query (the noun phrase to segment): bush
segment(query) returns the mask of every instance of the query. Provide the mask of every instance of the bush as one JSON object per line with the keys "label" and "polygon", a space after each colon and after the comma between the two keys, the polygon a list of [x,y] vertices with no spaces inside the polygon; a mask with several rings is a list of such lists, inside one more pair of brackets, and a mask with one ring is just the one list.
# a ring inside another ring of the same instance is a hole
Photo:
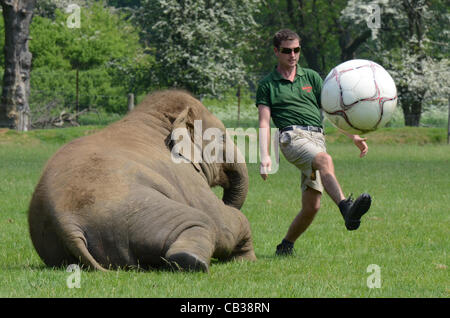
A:
{"label": "bush", "polygon": [[[47,67],[43,67],[32,71],[31,86],[30,107],[33,112],[46,107],[51,104],[53,109],[58,113],[64,109],[69,110],[74,110],[76,106],[76,71],[54,70]],[[127,92],[125,87],[117,86],[113,86],[113,79],[106,69],[102,68],[98,68],[84,71],[79,71],[79,110],[90,108],[101,108],[108,112],[117,113],[125,113],[127,110]]]}
{"label": "bush", "polygon": [[[74,110],[76,106],[76,69],[79,69],[79,110],[90,108],[100,108],[107,112],[114,113],[125,113],[127,109],[127,93],[138,95],[149,90],[151,83],[149,79],[150,70],[154,63],[154,58],[139,42],[139,30],[130,23],[124,16],[112,11],[101,3],[94,3],[88,7],[83,7],[81,11],[81,28],[69,28],[66,22],[68,15],[58,9],[48,16],[35,16],[30,27],[31,40],[30,49],[33,55],[33,62],[31,76],[31,86],[30,107],[34,113],[50,109],[55,115],[63,110]],[[0,34],[2,29],[0,23]]]}

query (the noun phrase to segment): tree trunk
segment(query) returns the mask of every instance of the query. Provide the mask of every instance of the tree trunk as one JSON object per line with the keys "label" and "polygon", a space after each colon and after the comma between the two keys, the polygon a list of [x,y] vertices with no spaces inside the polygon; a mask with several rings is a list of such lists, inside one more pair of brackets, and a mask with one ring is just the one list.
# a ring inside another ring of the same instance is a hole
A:
{"label": "tree trunk", "polygon": [[28,45],[29,35],[29,27],[31,23],[36,0],[0,0],[0,3],[2,7],[5,26],[5,44],[4,48],[5,60],[5,69],[3,81],[3,89],[0,107],[0,127],[6,127],[16,129],[20,131],[26,131],[30,129],[31,123],[29,103],[30,83],[30,75],[32,55],[29,51]]}
{"label": "tree trunk", "polygon": [[418,127],[420,123],[421,115],[421,104],[417,105],[411,105],[411,107],[402,107],[404,115],[405,125],[408,126]]}
{"label": "tree trunk", "polygon": [[423,98],[425,94],[425,90],[416,90],[415,92],[411,92],[409,86],[398,85],[398,94],[401,105],[403,111],[405,124],[407,126],[412,126],[417,127],[419,126],[422,112],[422,104]]}
{"label": "tree trunk", "polygon": [[355,59],[356,50],[371,36],[371,31],[367,30],[358,36],[354,39],[350,38],[348,30],[344,30],[341,34],[339,38],[339,43],[341,50],[341,63],[350,60]]}
{"label": "tree trunk", "polygon": [[[426,56],[423,47],[423,41],[426,29],[424,19],[423,17],[425,2],[424,0],[403,0],[402,5],[408,17],[408,35],[409,37],[408,48],[410,56],[417,56],[418,58],[414,65],[409,66],[414,68],[414,73],[420,77],[424,77],[424,73],[422,63]],[[399,99],[401,102],[404,113],[405,123],[406,126],[419,126],[421,114],[422,114],[422,104],[426,90],[425,86],[420,89],[416,87],[399,87]]]}

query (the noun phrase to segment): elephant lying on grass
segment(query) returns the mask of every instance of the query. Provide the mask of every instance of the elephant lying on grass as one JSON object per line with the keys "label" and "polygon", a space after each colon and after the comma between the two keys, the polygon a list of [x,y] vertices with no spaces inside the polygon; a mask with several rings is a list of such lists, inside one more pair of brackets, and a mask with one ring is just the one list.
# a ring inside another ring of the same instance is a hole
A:
{"label": "elephant lying on grass", "polygon": [[[101,270],[120,267],[138,267],[146,269],[166,267],[188,270],[208,271],[211,257],[221,260],[240,259],[255,260],[250,227],[247,218],[239,211],[247,195],[248,185],[247,169],[241,155],[229,137],[223,137],[219,145],[224,157],[227,150],[234,149],[233,160],[204,160],[175,163],[171,149],[178,144],[173,140],[172,133],[176,128],[185,128],[195,142],[194,120],[201,120],[203,132],[213,126],[225,132],[225,126],[197,100],[186,92],[175,90],[166,90],[150,94],[134,110],[121,120],[92,135],[77,139],[63,146],[48,162],[31,200],[28,217],[31,239],[39,255],[47,266],[60,266],[73,263],[80,263],[86,267]],[[224,193],[221,201],[210,188],[222,185]],[[192,144],[193,150],[204,147],[207,140],[201,140],[201,144]]]}

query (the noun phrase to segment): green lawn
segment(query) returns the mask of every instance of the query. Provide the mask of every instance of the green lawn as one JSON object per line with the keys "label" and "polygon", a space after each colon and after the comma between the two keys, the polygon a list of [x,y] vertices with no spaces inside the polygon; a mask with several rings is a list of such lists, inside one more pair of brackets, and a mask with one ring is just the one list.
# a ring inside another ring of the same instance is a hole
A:
{"label": "green lawn", "polygon": [[[400,135],[404,130],[384,130],[369,136],[369,153],[366,158],[360,159],[356,147],[330,134],[328,149],[334,159],[337,175],[346,195],[353,192],[355,196],[366,190],[373,196],[373,206],[364,218],[359,230],[352,232],[346,230],[339,212],[330,199],[324,195],[321,209],[312,225],[297,242],[295,257],[275,258],[274,251],[300,207],[300,177],[295,168],[282,159],[279,171],[265,182],[259,177],[257,164],[249,164],[250,183],[249,194],[243,209],[251,224],[258,261],[221,263],[213,261],[209,274],[199,273],[175,273],[163,271],[145,272],[137,271],[81,272],[81,288],[67,288],[66,280],[71,274],[62,269],[47,269],[35,252],[29,238],[26,212],[33,190],[47,159],[66,141],[94,131],[99,127],[82,127],[65,130],[35,131],[24,134],[0,131],[0,297],[276,297],[448,297],[450,289],[448,270],[450,197],[450,147],[431,138],[423,141],[422,135],[433,134],[423,130],[419,138],[410,136],[418,132],[412,129],[404,139],[388,142],[387,135]],[[380,267],[381,288],[368,288],[367,279],[373,273],[366,270],[371,263]],[[220,196],[220,189],[214,190]]]}

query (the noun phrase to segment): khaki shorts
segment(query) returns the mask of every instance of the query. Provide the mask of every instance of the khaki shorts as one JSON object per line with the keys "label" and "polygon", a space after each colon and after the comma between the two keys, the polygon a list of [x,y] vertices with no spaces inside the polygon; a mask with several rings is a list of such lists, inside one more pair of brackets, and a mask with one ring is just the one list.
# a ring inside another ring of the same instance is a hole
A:
{"label": "khaki shorts", "polygon": [[325,139],[324,134],[317,132],[307,131],[299,129],[293,129],[295,130],[286,131],[281,133],[279,138],[281,151],[287,160],[301,170],[301,190],[304,192],[308,186],[322,193],[323,193],[323,187],[320,176],[319,171],[312,171],[312,163],[316,155],[322,152],[326,152]]}

